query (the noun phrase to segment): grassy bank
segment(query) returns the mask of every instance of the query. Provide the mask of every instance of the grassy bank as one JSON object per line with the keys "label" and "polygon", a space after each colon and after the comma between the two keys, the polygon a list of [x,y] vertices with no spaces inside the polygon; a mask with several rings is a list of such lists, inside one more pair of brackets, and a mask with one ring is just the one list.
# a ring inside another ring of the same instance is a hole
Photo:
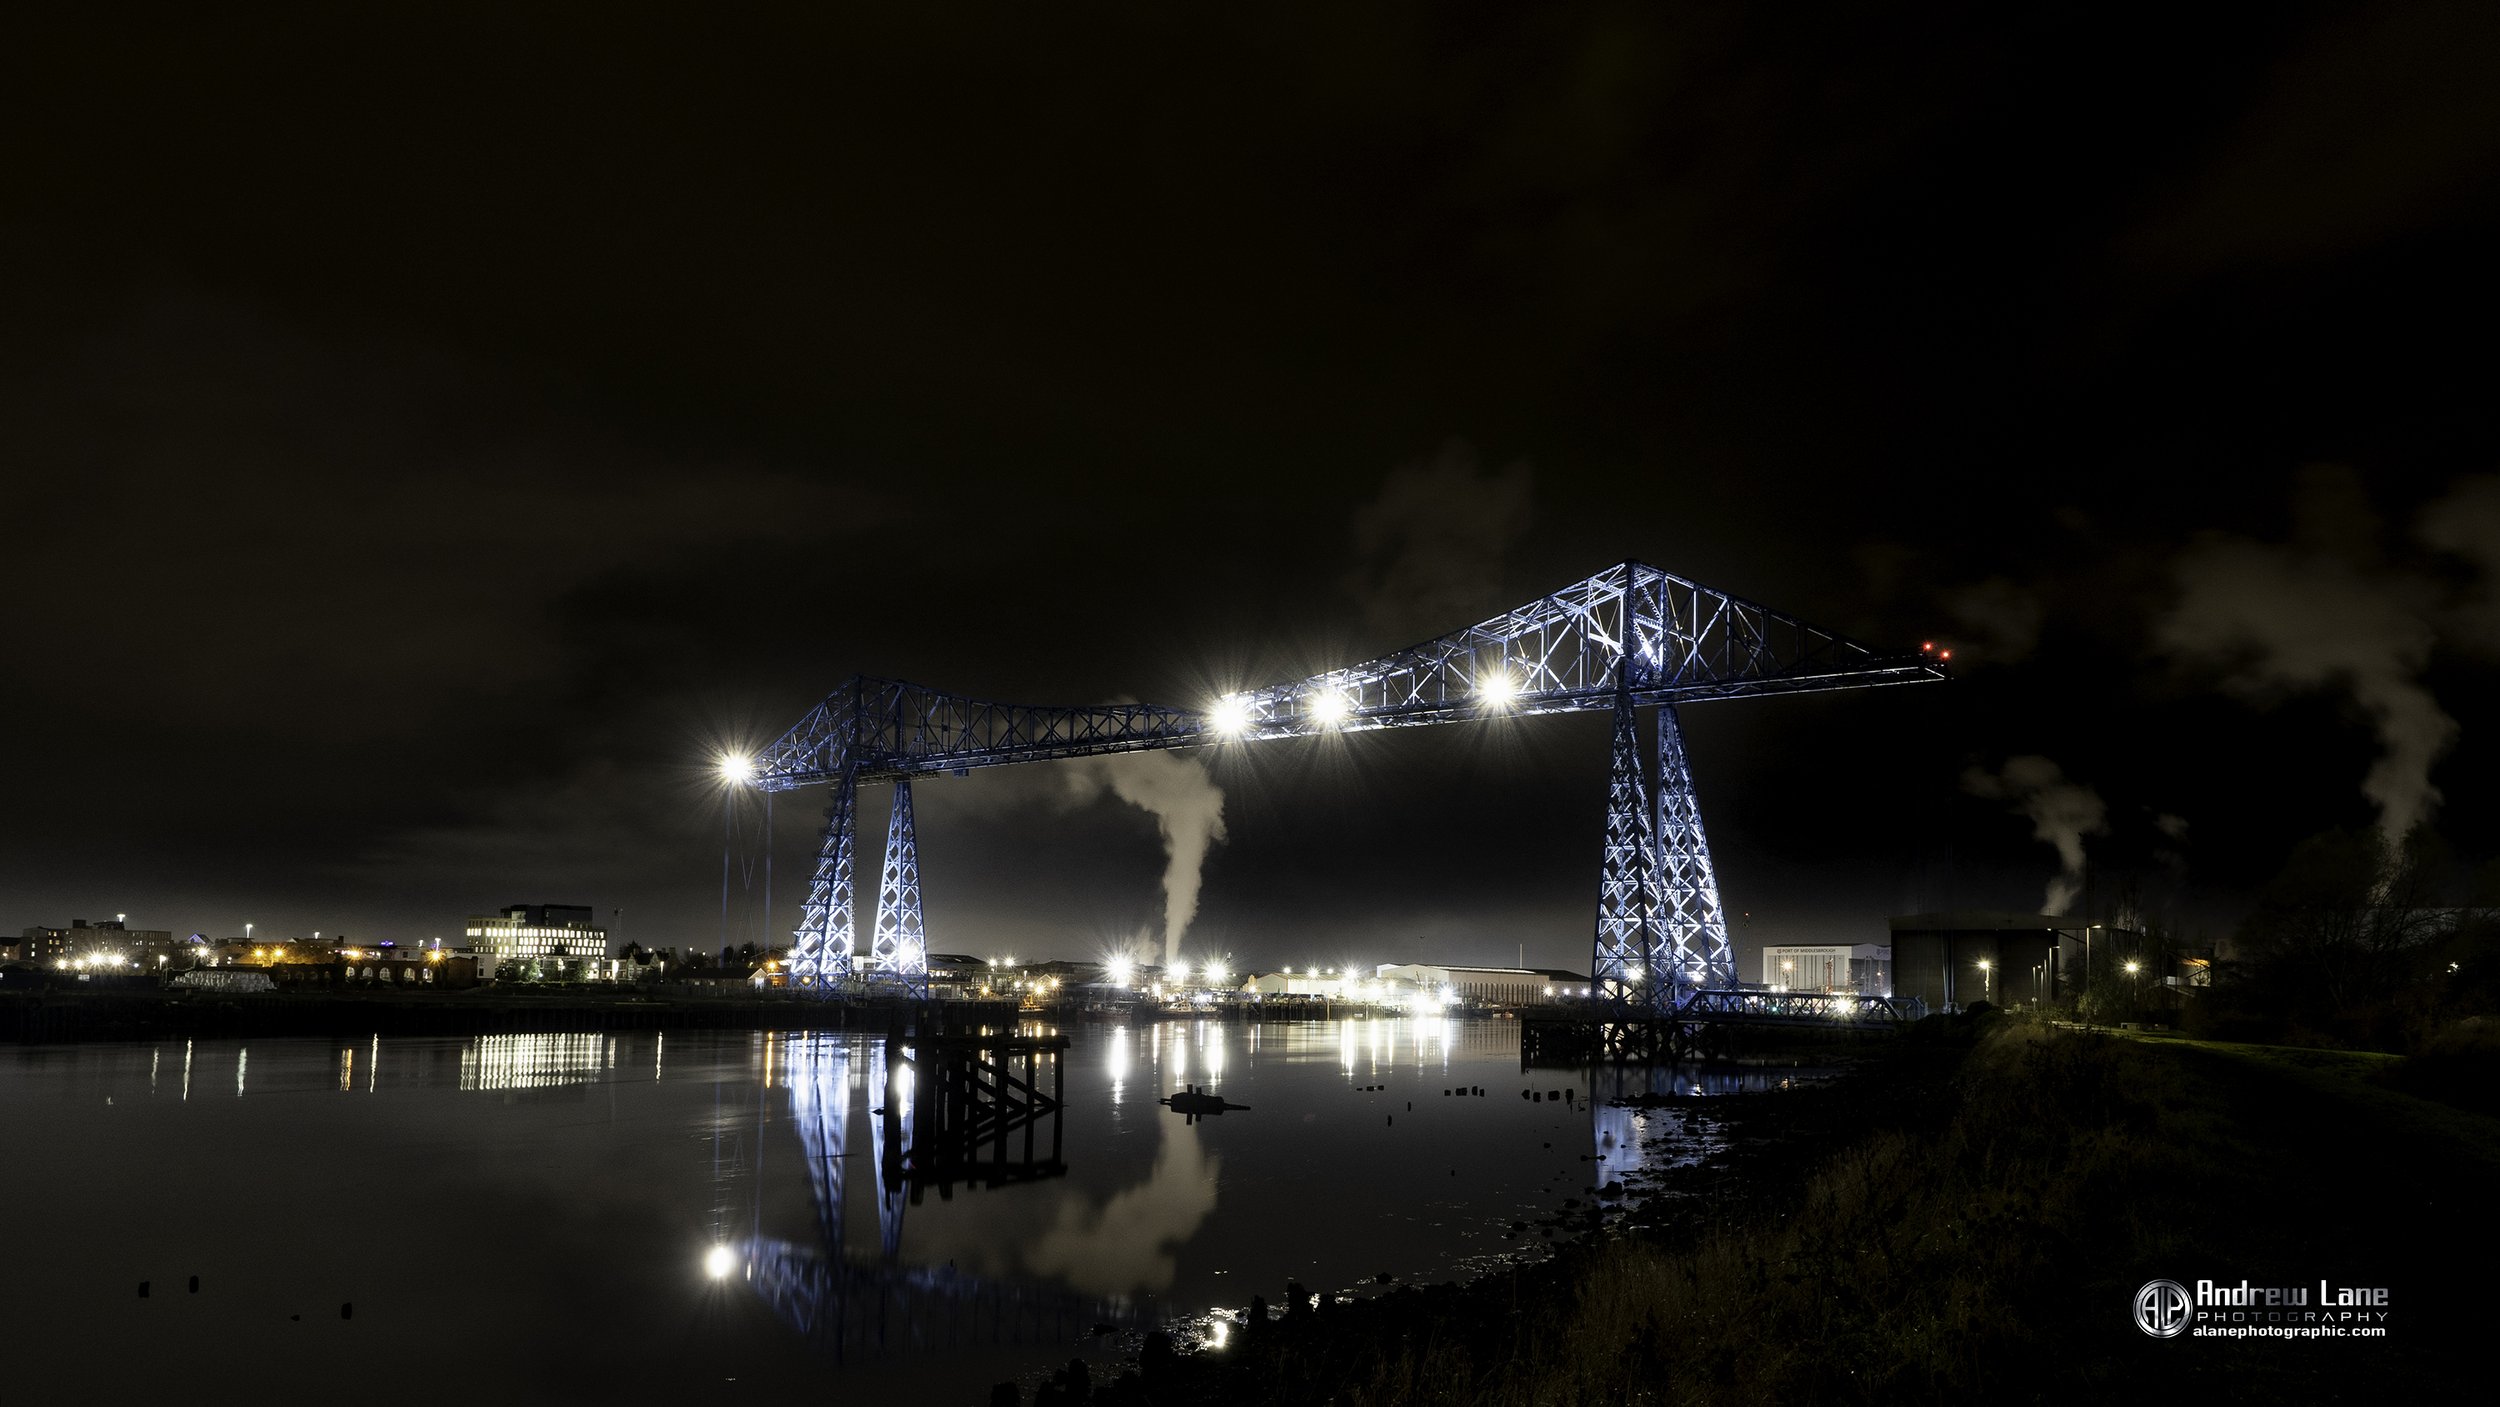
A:
{"label": "grassy bank", "polygon": [[[2468,1390],[2467,1355],[2446,1333],[2474,1305],[2438,1302],[2461,1264],[2486,1264],[2495,1237],[2484,1204],[2500,1161],[2500,1122],[2386,1088],[2368,1065],[2207,1044],[2072,1033],[2004,1018],[1948,1053],[1910,1051],[1866,1069],[1819,1126],[1752,1156],[1739,1195],[1669,1199],[1654,1227],[1513,1277],[1296,1316],[1221,1352],[1155,1362],[1147,1377],[1092,1394],[1106,1402],[1549,1404],[2102,1400],[2130,1394],[2317,1401]],[[2336,1342],[2150,1340],[2131,1325],[2131,1292],[2152,1279],[2386,1285],[2395,1293],[2390,1339]]]}

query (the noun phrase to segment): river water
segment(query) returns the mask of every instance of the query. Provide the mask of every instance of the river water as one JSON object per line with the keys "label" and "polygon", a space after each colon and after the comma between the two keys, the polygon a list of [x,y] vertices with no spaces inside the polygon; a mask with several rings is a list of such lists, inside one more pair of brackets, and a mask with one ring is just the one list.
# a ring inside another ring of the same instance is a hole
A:
{"label": "river water", "polygon": [[[985,1401],[986,1385],[1083,1355],[1101,1366],[1156,1324],[1220,1337],[1225,1315],[1298,1279],[1316,1293],[1455,1279],[1549,1251],[1536,1223],[1599,1186],[1697,1155],[1715,1134],[1713,1120],[1645,1116],[1609,1102],[1628,1090],[1712,1094],[1785,1083],[1798,1071],[1521,1071],[1512,1021],[1384,1020],[1256,1026],[1209,1022],[1073,1028],[1061,1070],[1041,1058],[1038,1085],[1064,1088],[1064,1109],[1009,1134],[985,1185],[914,1185],[902,1154],[916,1143],[881,1042],[854,1034],[656,1033],[0,1047],[0,1103],[11,1189],[0,1269],[18,1369],[84,1400],[539,1401],[578,1395],[616,1402],[771,1401],[857,1390],[943,1404]],[[1189,1084],[1243,1107],[1192,1121],[1156,1102]]]}

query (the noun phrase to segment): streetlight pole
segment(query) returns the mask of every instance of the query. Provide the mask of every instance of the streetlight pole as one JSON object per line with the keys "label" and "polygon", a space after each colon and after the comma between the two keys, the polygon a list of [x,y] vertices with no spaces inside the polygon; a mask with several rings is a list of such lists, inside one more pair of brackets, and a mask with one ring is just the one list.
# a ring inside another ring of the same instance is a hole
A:
{"label": "streetlight pole", "polygon": [[2077,991],[2077,999],[2079,1010],[2088,993],[2093,972],[2091,960],[2091,934],[2102,926],[2093,923],[2084,929],[2085,959],[2083,976]]}

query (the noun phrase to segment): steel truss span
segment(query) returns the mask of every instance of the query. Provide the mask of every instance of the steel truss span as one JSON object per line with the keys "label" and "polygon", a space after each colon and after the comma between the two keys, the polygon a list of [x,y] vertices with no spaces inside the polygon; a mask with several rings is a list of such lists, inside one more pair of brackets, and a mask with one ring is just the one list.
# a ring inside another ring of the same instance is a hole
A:
{"label": "steel truss span", "polygon": [[[1576,711],[1613,710],[1617,717],[1593,973],[1616,1002],[1658,1012],[1735,982],[1732,951],[1674,706],[1686,702],[1939,681],[1947,672],[1928,652],[1884,653],[1798,619],[1637,562],[1626,562],[1478,624],[1358,665],[1225,696],[1194,708],[1153,705],[1043,706],[985,701],[895,680],[855,676],[760,754],[754,784],[769,792],[828,785],[834,798],[790,970],[819,991],[848,989],[857,978],[925,994],[925,950],[907,785],[896,786],[900,820],[892,829],[872,952],[858,955],[853,914],[857,786],[1015,763]],[[1658,715],[1655,771],[1637,744],[1637,711]]]}

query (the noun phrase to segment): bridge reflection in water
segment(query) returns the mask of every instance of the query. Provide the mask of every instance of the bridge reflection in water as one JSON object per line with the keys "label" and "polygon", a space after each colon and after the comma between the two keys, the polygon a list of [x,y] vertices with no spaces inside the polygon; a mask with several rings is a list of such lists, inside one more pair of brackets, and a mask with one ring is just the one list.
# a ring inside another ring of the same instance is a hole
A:
{"label": "bridge reflection in water", "polygon": [[[1058,1043],[1006,1037],[866,1040],[854,1035],[810,1034],[767,1038],[778,1045],[765,1068],[777,1072],[806,1166],[815,1235],[805,1242],[755,1234],[731,1243],[712,1268],[720,1278],[738,1277],[794,1331],[835,1360],[981,1344],[1071,1343],[1101,1323],[1126,1327],[1142,1317],[1125,1300],[1090,1298],[1064,1289],[905,1262],[900,1250],[907,1210],[932,1190],[950,1200],[956,1188],[996,1187],[1062,1176]],[[846,1219],[856,1172],[871,1172],[878,1237],[873,1255],[851,1254]],[[1039,1087],[1044,1069],[1055,1088],[1046,1095]]]}
{"label": "bridge reflection in water", "polygon": [[[796,1339],[835,1361],[858,1366],[1002,1349],[1060,1360],[1095,1327],[1234,1312],[1320,1255],[1398,1271],[1398,1283],[1490,1269],[1529,1247],[1489,1245],[1522,1198],[1582,1197],[1584,1184],[1654,1192],[1656,1175],[1724,1146],[1724,1123],[1709,1096],[1774,1088],[1812,1073],[1791,1067],[1522,1060],[1526,1023],[1434,1018],[1303,1024],[1160,1023],[1089,1030],[1075,1053],[1054,1037],[962,1035],[890,1041],[858,1032],[714,1037],[543,1035],[477,1037],[442,1051],[429,1078],[468,1090],[502,1092],[504,1099],[579,1101],[665,1077],[708,1088],[712,1205],[701,1261],[712,1285],[766,1307]],[[1207,1136],[1150,1101],[1190,1083],[1254,1109]],[[1099,1129],[1138,1134],[1098,1148],[1097,1187],[1067,1176],[1063,1096],[1073,1094],[1088,1147]],[[1309,1206],[1313,1156],[1329,1157],[1335,1196]],[[956,1191],[1055,1183],[964,1206]],[[415,1072],[427,1051],[418,1042],[386,1063]],[[1213,1218],[1221,1186],[1238,1214],[1229,1228]],[[1439,1102],[1467,1090],[1501,1096],[1499,1103]],[[356,1050],[355,1085],[384,1062]],[[1432,1206],[1420,1213],[1404,1199],[1428,1184]]]}

